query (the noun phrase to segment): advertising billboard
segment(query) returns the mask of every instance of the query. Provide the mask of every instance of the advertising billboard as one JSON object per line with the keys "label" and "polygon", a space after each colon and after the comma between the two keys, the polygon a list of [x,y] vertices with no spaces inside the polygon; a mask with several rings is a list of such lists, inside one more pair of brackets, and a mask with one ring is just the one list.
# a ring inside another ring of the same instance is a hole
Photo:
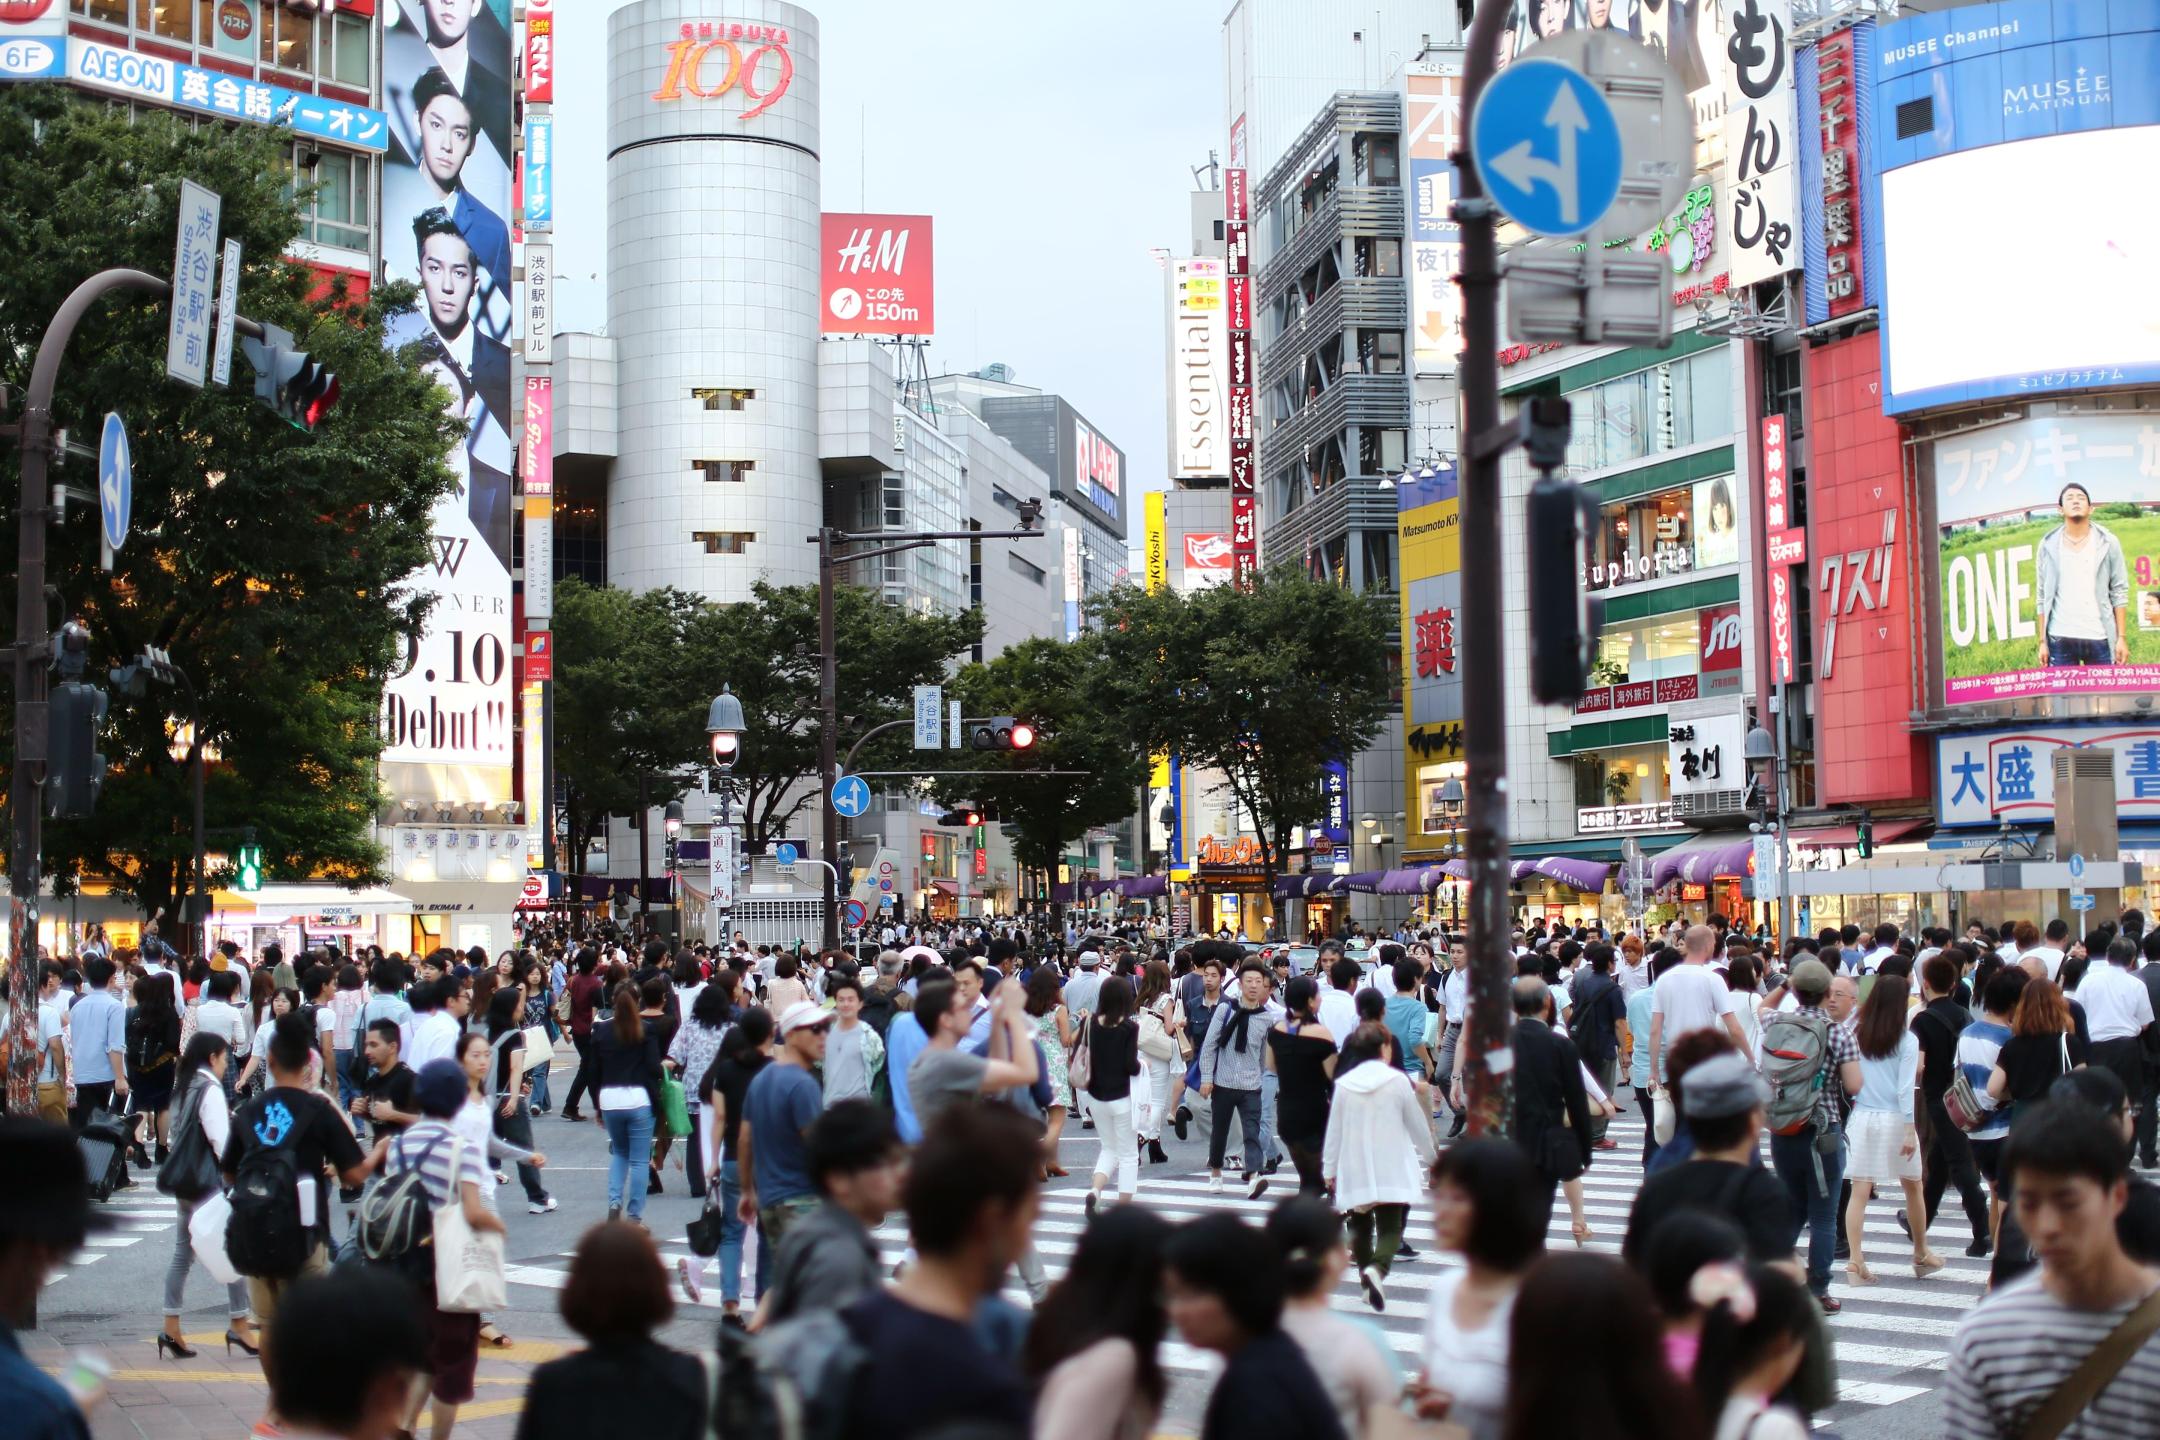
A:
{"label": "advertising billboard", "polygon": [[1232,579],[1235,571],[1235,557],[1232,537],[1226,532],[1188,533],[1182,535],[1184,586],[1189,591],[1224,583]]}
{"label": "advertising billboard", "polygon": [[1802,284],[1807,324],[1818,325],[1862,311],[1874,303],[1870,288],[1873,278],[1865,261],[1868,228],[1878,223],[1862,194],[1866,137],[1873,125],[1874,20],[1867,20],[1827,36],[1795,57],[1794,79],[1800,107],[1799,161],[1802,226]]}
{"label": "advertising billboard", "polygon": [[1461,99],[1459,74],[1405,74],[1405,148],[1409,186],[1409,232],[1412,345],[1418,374],[1452,374],[1462,349],[1462,311],[1455,277],[1461,268],[1460,228],[1450,214],[1457,187],[1452,157],[1460,143]]}
{"label": "advertising billboard", "polygon": [[[1884,407],[1889,412],[2160,380],[2160,270],[2148,250],[2160,227],[2160,189],[2125,179],[2160,174],[2160,2],[2139,0],[2096,6],[2073,0],[2011,0],[1910,17],[1878,27],[1874,40],[1876,125],[1869,136],[1869,211],[1881,218]],[[2015,291],[2018,321],[2005,324],[1998,299]]]}
{"label": "advertising billboard", "polygon": [[2067,694],[2149,694],[2160,687],[2160,430],[2150,417],[2125,414],[2065,414],[1982,427],[1936,441],[1930,448],[1939,550],[1944,699],[1951,706]]}
{"label": "advertising billboard", "polygon": [[552,102],[555,67],[554,38],[555,0],[526,0],[524,63],[524,93],[528,103],[547,104]]}
{"label": "advertising billboard", "polygon": [[437,507],[430,563],[408,582],[434,601],[425,630],[385,689],[383,765],[392,794],[493,803],[510,798],[515,691],[511,598],[513,437],[523,432],[512,406],[511,352],[517,333],[508,226],[512,176],[511,37],[507,5],[498,0],[457,6],[390,0],[381,7],[384,90],[391,140],[382,178],[384,272],[420,286],[420,305],[390,325],[389,344],[419,344],[445,404],[467,425],[467,437],[449,459],[458,483]]}
{"label": "advertising billboard", "polygon": [[821,225],[821,328],[825,334],[929,336],[935,330],[933,223],[929,215],[824,214]]}
{"label": "advertising billboard", "polygon": [[0,5],[0,81],[53,78],[65,72],[67,13],[65,0],[8,0]]}
{"label": "advertising billboard", "polygon": [[1227,402],[1228,364],[1227,295],[1225,261],[1209,257],[1185,257],[1174,260],[1171,269],[1171,342],[1168,355],[1169,378],[1171,474],[1179,479],[1228,477],[1230,452]]}
{"label": "advertising billboard", "polygon": [[1122,494],[1124,452],[1075,413],[1068,411],[1072,492],[1081,496],[1113,520],[1113,528],[1122,530],[1124,525]]}
{"label": "advertising billboard", "polygon": [[1431,479],[1415,478],[1396,487],[1399,561],[1402,579],[1400,620],[1404,654],[1402,695],[1405,742],[1405,811],[1416,828],[1404,843],[1414,849],[1420,838],[1448,829],[1437,794],[1446,777],[1461,775],[1463,710],[1460,629],[1462,609],[1460,499],[1456,470],[1444,465],[1434,468]]}
{"label": "advertising billboard", "polygon": [[1799,265],[1799,207],[1795,162],[1796,117],[1790,48],[1792,0],[1718,0],[1724,28],[1731,38],[1727,45],[1724,186],[1728,198],[1733,284],[1745,286],[1783,273]]}
{"label": "advertising billboard", "polygon": [[2160,726],[2148,723],[2117,726],[2028,726],[1945,735],[1935,739],[1936,811],[1939,825],[1996,827],[2005,821],[2029,825],[2052,825],[2055,817],[2053,750],[2063,747],[2112,750],[2116,801],[2121,820],[2149,822],[2160,818]]}

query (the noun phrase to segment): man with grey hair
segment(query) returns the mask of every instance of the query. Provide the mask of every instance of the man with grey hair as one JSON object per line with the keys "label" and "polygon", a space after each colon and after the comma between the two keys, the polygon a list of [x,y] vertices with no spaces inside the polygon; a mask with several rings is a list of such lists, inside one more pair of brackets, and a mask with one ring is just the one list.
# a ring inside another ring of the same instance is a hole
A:
{"label": "man with grey hair", "polygon": [[1710,926],[1696,925],[1685,931],[1682,964],[1668,973],[1655,987],[1650,1025],[1650,1067],[1653,1078],[1661,1074],[1665,1047],[1683,1035],[1702,1029],[1725,1027],[1743,1058],[1754,1059],[1725,977],[1708,966],[1717,938]]}
{"label": "man with grey hair", "polygon": [[1766,1009],[1763,1014],[1766,1068],[1774,1080],[1782,1074],[1787,1095],[1808,1078],[1788,1056],[1820,1055],[1813,1103],[1799,1127],[1770,1135],[1771,1164],[1785,1191],[1797,1238],[1802,1226],[1810,1235],[1805,1275],[1808,1288],[1826,1314],[1838,1314],[1842,1303],[1828,1293],[1842,1212],[1844,1157],[1842,1134],[1844,1096],[1859,1089],[1859,1053],[1853,1035],[1827,1012],[1824,1004],[1839,981],[1852,987],[1851,976],[1834,978],[1822,961],[1805,957],[1795,963],[1785,986],[1796,1002],[1793,1011]]}
{"label": "man with grey hair", "polygon": [[1581,1059],[1571,1039],[1544,1020],[1552,1004],[1552,992],[1542,979],[1528,975],[1513,982],[1512,1005],[1517,1018],[1513,1046],[1515,1061],[1515,1138],[1551,1189],[1582,1175],[1592,1156],[1589,1108]]}

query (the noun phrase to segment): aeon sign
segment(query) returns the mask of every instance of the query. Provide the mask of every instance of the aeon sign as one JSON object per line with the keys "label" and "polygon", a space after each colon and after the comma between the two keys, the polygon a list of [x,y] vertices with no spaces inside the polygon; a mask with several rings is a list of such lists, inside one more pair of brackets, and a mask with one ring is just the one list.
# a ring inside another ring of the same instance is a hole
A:
{"label": "aeon sign", "polygon": [[795,73],[788,32],[785,27],[727,21],[683,22],[679,39],[666,45],[667,63],[664,79],[650,99],[665,103],[690,98],[715,101],[737,91],[748,106],[737,118],[746,122],[772,107],[787,93]]}

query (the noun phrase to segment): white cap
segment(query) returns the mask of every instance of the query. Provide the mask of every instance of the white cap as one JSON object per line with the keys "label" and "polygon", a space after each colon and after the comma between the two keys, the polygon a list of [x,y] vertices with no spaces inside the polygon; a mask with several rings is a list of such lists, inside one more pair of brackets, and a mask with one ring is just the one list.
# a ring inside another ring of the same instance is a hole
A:
{"label": "white cap", "polygon": [[1100,953],[1094,950],[1082,950],[1077,957],[1077,963],[1083,968],[1094,968],[1100,966],[1102,959]]}
{"label": "white cap", "polygon": [[779,1033],[784,1036],[796,1030],[830,1022],[835,1017],[814,1002],[805,1000],[795,1002],[784,1011],[778,1022]]}

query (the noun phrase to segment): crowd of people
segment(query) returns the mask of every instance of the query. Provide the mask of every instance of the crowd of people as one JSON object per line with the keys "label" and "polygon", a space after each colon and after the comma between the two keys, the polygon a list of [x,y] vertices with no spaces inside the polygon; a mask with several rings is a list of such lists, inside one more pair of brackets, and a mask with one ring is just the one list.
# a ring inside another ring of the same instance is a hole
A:
{"label": "crowd of people", "polygon": [[[1513,935],[1511,1117],[1504,1135],[1468,1136],[1470,949],[1442,931],[1297,951],[1220,939],[980,930],[885,936],[848,951],[537,933],[518,952],[178,957],[162,946],[39,963],[40,1122],[8,1121],[0,1170],[28,1183],[0,1203],[0,1303],[11,1317],[96,1218],[85,1197],[144,1178],[174,1198],[177,1227],[158,1353],[176,1365],[196,1354],[179,1324],[194,1269],[225,1285],[226,1344],[259,1355],[270,1393],[261,1432],[448,1438],[505,1308],[498,1192],[514,1167],[532,1214],[557,1209],[533,1117],[597,1122],[609,1149],[604,1193],[564,1198],[593,1212],[561,1293],[562,1317],[587,1345],[533,1374],[519,1434],[538,1440],[628,1426],[657,1435],[990,1436],[1101,1440],[1153,1434],[1169,1401],[1172,1341],[1220,1360],[1196,1423],[1204,1440],[1411,1434],[1797,1440],[1837,1398],[1834,1266],[1848,1288],[1877,1282],[1865,1218],[1879,1195],[1896,1201],[1916,1280],[1945,1266],[1928,1239],[1952,1185],[1991,1291],[1957,1323],[1943,1397],[1950,1435],[2151,1437],[2160,1419],[2160,1193],[2131,1163],[2153,1163],[2160,943],[2134,911],[2075,944],[2065,928],[1831,931],[1783,945],[1715,924],[1622,934],[1537,927]],[[1416,1286],[1425,1325],[1414,1357],[1334,1302],[1348,1283],[1375,1314],[1397,1305],[1415,1217],[1426,1221],[1441,1264]],[[1037,1247],[1038,1201],[1082,1154],[1085,1225],[1055,1278]],[[1199,1130],[1207,1190],[1242,1198],[1173,1224],[1148,1181]],[[1645,1172],[1615,1255],[1594,1250],[1583,1176],[1607,1164]],[[35,1435],[83,1434],[80,1409],[0,1344],[0,1399],[55,1418]],[[679,1172],[700,1206],[672,1272],[645,1226],[646,1201]],[[719,1326],[686,1348],[661,1337],[678,1304],[718,1287]],[[1639,1154],[1607,1132],[1626,1097],[1644,1120]],[[908,1250],[895,1272],[875,1236],[899,1220]],[[109,1173],[93,1173],[100,1130],[120,1136]],[[1595,1313],[1600,1344],[1562,1343]],[[1547,1247],[1561,1205],[1575,1246]]]}

